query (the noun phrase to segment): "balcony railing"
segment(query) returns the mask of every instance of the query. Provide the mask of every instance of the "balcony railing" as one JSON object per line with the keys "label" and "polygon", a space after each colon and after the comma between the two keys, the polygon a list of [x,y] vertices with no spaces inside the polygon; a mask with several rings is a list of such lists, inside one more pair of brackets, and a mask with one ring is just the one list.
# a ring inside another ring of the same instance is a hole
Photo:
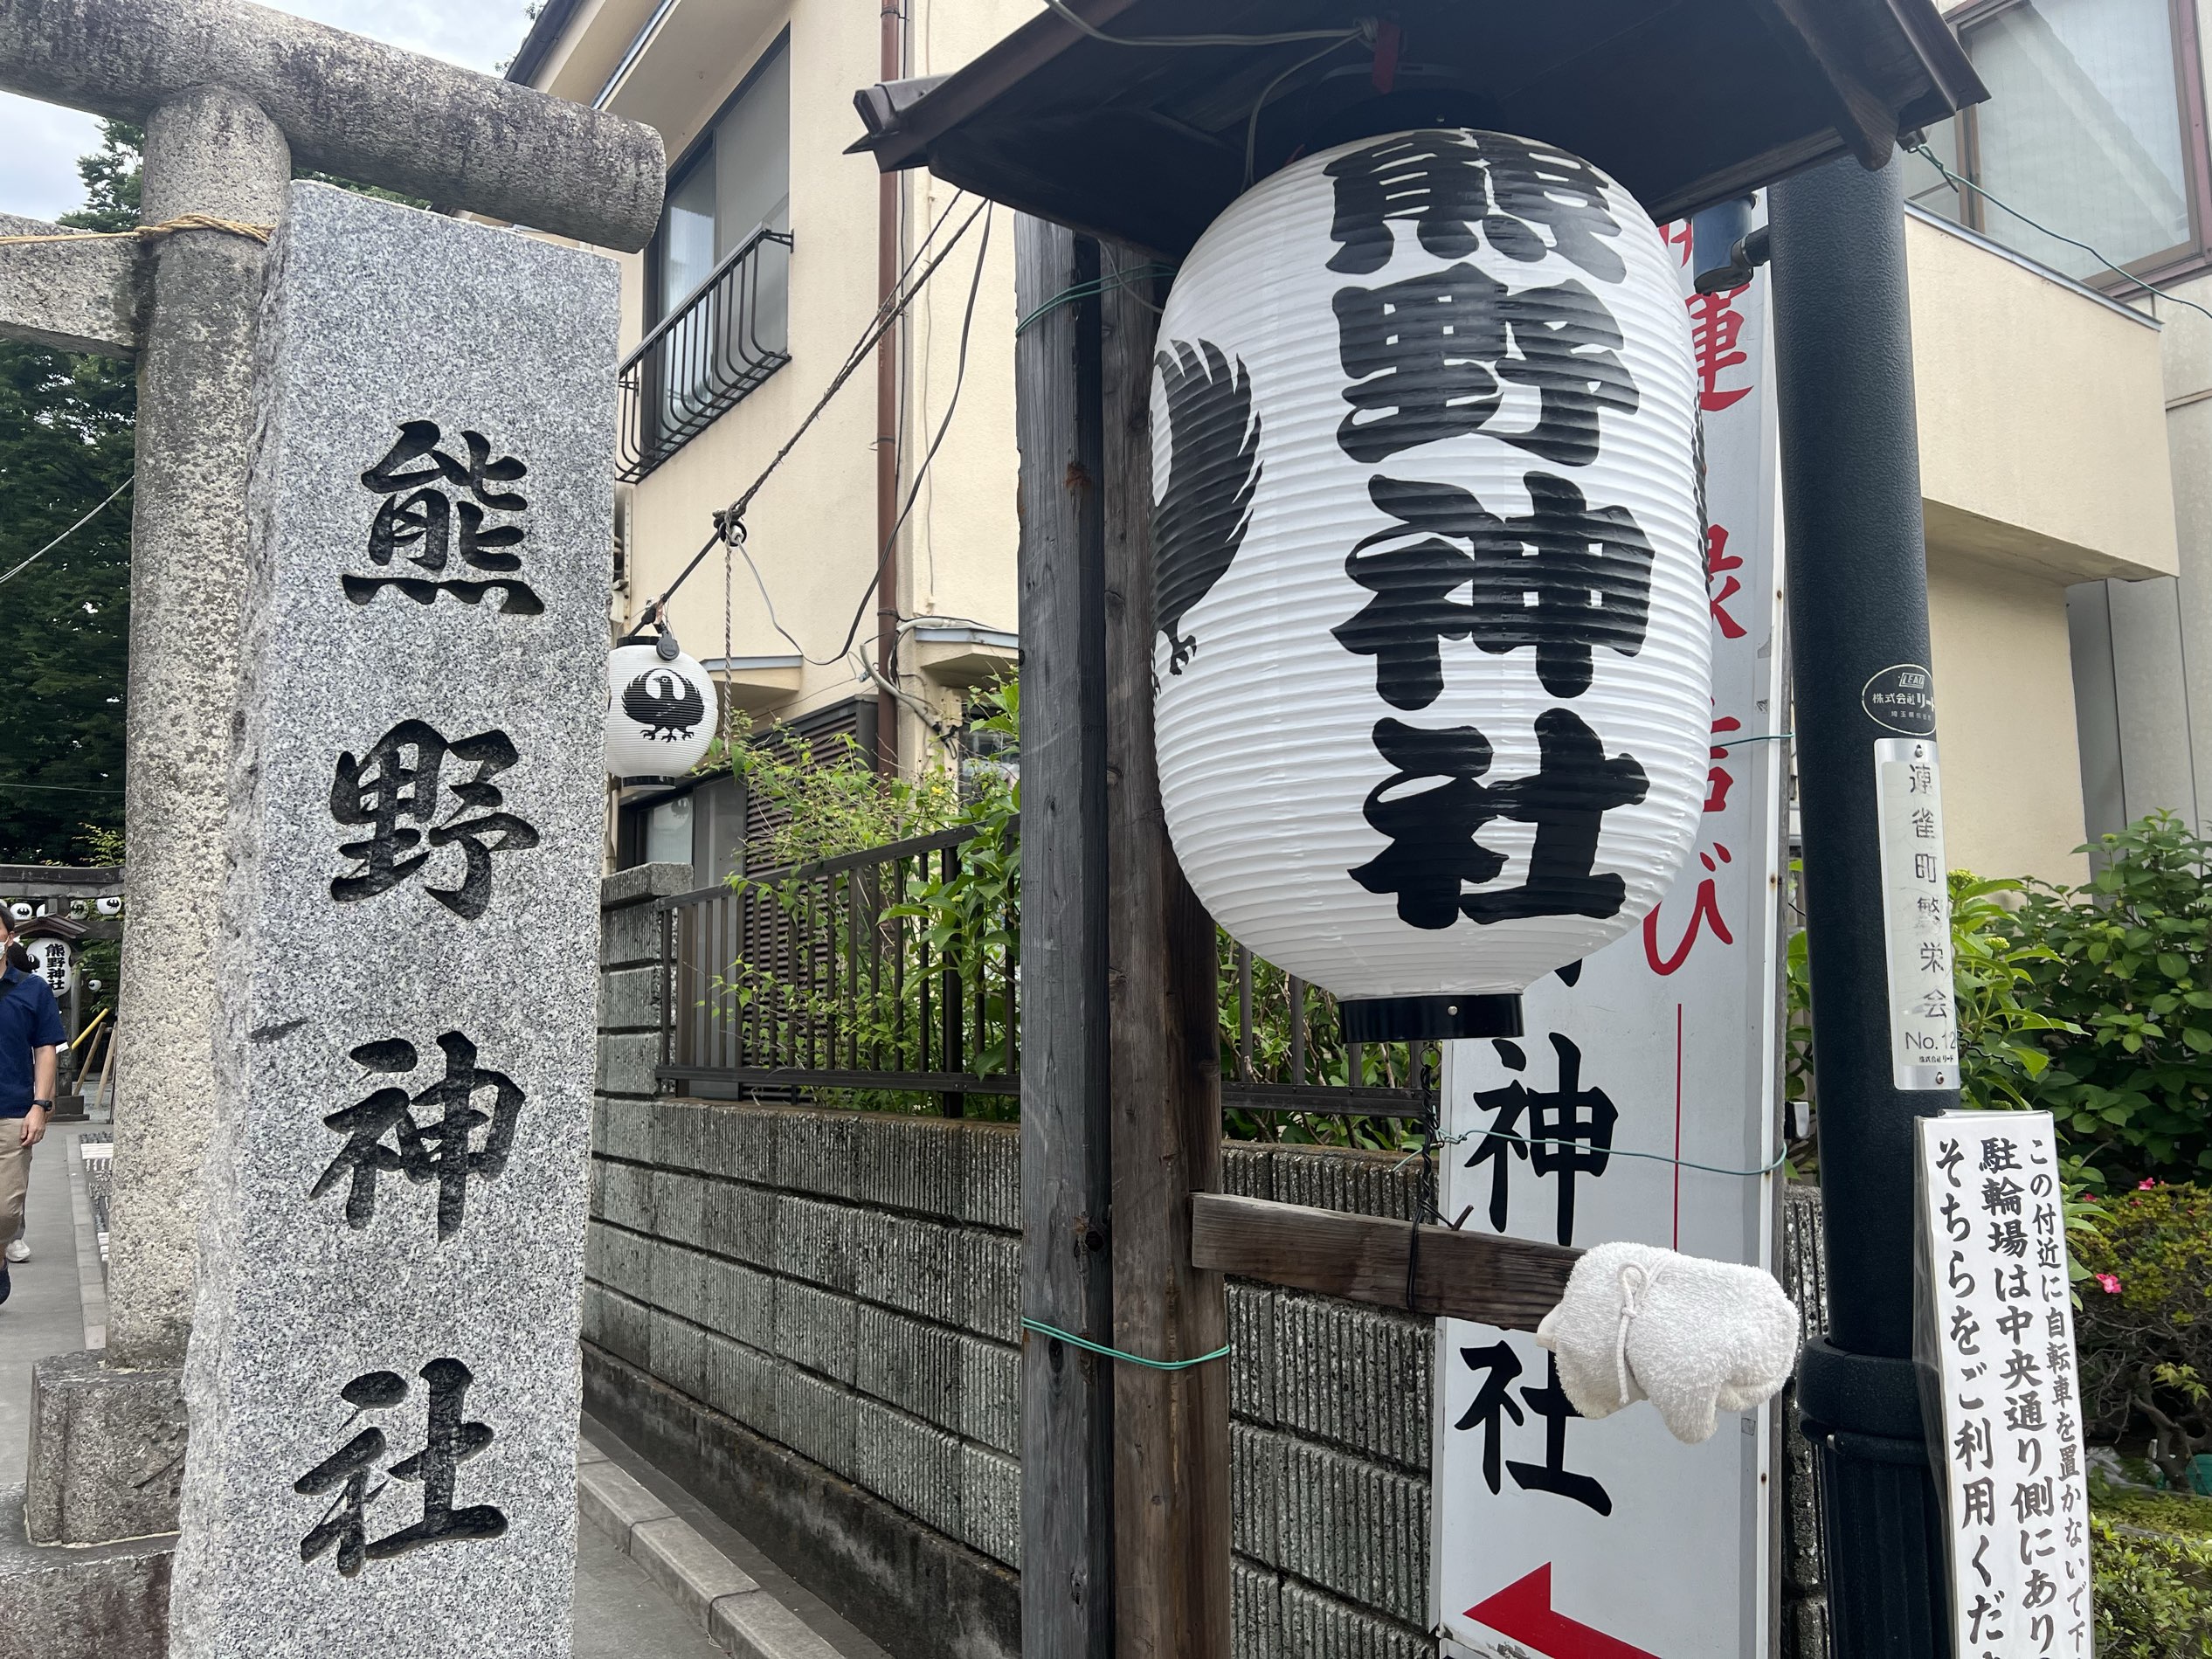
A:
{"label": "balcony railing", "polygon": [[619,376],[621,405],[618,477],[631,483],[642,479],[789,361],[786,323],[791,232],[763,229],[728,255],[681,308],[660,322],[620,366]]}

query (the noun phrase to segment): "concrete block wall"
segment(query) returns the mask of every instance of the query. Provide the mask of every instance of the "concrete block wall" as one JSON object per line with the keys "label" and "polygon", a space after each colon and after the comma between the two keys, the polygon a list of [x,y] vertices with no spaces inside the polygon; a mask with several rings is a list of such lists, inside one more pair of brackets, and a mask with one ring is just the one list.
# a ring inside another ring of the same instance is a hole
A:
{"label": "concrete block wall", "polygon": [[[609,877],[584,1331],[588,1404],[664,1460],[677,1455],[716,1469],[741,1453],[750,1470],[727,1490],[812,1485],[812,1511],[861,1503],[874,1517],[819,1545],[854,1593],[872,1598],[896,1652],[1015,1653],[1011,1584],[1019,1563],[1019,1148],[1013,1126],[910,1116],[660,1097],[655,1092],[658,927],[652,900],[691,885],[686,867],[653,866]],[[1236,1282],[1231,1297],[1235,1642],[1238,1659],[1417,1659],[1436,1651],[1427,1632],[1432,1342],[1428,1322],[1322,1297]],[[1238,1145],[1227,1152],[1224,1183],[1232,1192],[1364,1213],[1414,1214],[1420,1174],[1393,1156]],[[964,1621],[957,1639],[940,1637],[949,1579]]]}

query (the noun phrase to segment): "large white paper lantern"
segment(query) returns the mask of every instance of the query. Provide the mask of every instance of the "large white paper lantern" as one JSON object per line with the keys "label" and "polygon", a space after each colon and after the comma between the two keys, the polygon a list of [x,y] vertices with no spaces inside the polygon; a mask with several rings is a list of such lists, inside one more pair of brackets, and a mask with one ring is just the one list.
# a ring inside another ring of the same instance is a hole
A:
{"label": "large white paper lantern", "polygon": [[608,657],[608,700],[604,727],[607,772],[626,786],[673,784],[689,771],[707,752],[714,737],[717,691],[710,676],[699,662],[681,652],[664,657],[656,640],[632,639],[615,646]]}
{"label": "large white paper lantern", "polygon": [[1709,633],[1688,320],[1664,244],[1636,202],[1591,165],[1548,144],[1452,129],[1367,139],[1301,159],[1243,195],[1208,228],[1180,269],[1162,321],[1153,391],[1158,767],[1167,821],[1183,869],[1213,917],[1258,955],[1338,994],[1352,1037],[1507,1034],[1518,1029],[1518,992],[1630,929],[1660,901],[1688,856],[1704,798],[1711,724]]}

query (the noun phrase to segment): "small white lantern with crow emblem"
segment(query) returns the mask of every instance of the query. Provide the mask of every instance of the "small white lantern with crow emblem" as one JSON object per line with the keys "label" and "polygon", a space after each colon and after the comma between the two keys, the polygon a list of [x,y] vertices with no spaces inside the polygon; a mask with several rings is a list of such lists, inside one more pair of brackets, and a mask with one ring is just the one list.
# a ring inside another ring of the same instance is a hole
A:
{"label": "small white lantern with crow emblem", "polygon": [[1347,1038],[1370,1040],[1517,1034],[1521,990],[1632,929],[1663,896],[1686,861],[1704,798],[1711,731],[1709,612],[1696,433],[1697,389],[1688,321],[1665,245],[1638,204],[1594,166],[1551,144],[1489,132],[1439,128],[1360,140],[1298,159],[1239,197],[1206,232],[1179,269],[1160,325],[1153,393],[1157,760],[1166,820],[1183,871],[1213,917],[1259,956],[1338,995]]}
{"label": "small white lantern with crow emblem", "polygon": [[717,691],[709,674],[698,661],[682,653],[675,639],[663,626],[655,635],[632,633],[609,653],[605,739],[607,772],[625,787],[674,784],[703,758],[715,736]]}

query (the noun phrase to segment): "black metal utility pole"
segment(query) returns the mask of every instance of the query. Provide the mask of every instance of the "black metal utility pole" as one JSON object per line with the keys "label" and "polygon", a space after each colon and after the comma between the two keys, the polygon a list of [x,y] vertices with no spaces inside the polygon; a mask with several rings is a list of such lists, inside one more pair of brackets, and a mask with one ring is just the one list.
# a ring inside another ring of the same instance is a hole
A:
{"label": "black metal utility pole", "polygon": [[[1877,797],[1876,746],[1915,723],[1894,710],[1898,669],[1928,668],[1929,630],[1899,163],[1870,172],[1846,158],[1798,175],[1772,189],[1770,217],[1788,597],[1828,1296],[1828,1337],[1808,1344],[1800,1372],[1798,1403],[1816,1451],[1824,1504],[1835,1659],[1931,1659],[1948,1650],[1943,1535],[1911,1358],[1913,1328],[1914,1120],[1957,1107],[1956,1088],[1897,1088]],[[1917,736],[1934,736],[1932,709]]]}

